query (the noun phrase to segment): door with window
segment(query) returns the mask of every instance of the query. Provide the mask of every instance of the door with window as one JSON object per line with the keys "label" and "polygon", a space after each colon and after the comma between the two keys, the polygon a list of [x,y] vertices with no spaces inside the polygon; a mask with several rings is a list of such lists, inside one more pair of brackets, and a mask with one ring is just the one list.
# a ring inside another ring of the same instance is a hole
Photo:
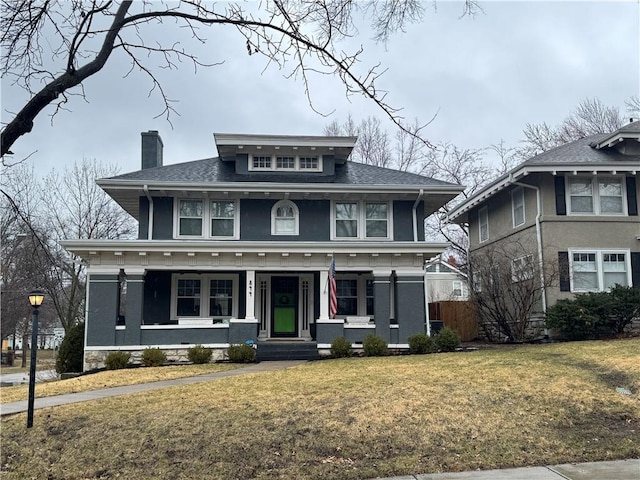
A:
{"label": "door with window", "polygon": [[274,276],[271,280],[271,335],[274,337],[298,337],[298,277],[282,277]]}

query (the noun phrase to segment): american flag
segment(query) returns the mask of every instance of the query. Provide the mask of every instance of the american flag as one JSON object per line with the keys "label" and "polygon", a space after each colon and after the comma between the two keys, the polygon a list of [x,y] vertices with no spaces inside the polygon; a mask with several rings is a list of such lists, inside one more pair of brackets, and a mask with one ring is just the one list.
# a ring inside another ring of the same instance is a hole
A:
{"label": "american flag", "polygon": [[337,296],[336,281],[335,277],[336,273],[335,264],[335,259],[332,257],[329,269],[329,287],[330,291],[329,304],[329,308],[330,318],[334,319],[337,312]]}

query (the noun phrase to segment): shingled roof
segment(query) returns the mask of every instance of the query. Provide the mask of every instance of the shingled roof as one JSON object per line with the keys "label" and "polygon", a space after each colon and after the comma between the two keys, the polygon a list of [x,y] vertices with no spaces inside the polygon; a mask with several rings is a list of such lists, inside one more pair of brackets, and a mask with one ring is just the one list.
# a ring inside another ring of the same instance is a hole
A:
{"label": "shingled roof", "polygon": [[114,181],[137,181],[141,183],[172,183],[186,185],[193,183],[199,184],[208,183],[236,183],[241,182],[258,183],[333,184],[341,184],[355,186],[389,185],[424,186],[458,186],[451,183],[416,174],[354,162],[347,162],[343,165],[336,165],[336,174],[327,176],[294,172],[290,173],[252,172],[245,174],[235,173],[234,163],[224,162],[217,157],[206,159],[145,169],[99,180],[100,185]]}

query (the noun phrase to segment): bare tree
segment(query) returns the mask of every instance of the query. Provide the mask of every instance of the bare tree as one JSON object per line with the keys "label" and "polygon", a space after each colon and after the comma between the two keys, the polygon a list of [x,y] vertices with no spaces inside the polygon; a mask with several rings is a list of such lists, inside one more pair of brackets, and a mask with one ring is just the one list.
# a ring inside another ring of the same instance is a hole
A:
{"label": "bare tree", "polygon": [[[591,99],[587,98],[580,102],[576,108],[558,126],[552,126],[546,123],[536,124],[527,124],[523,132],[525,136],[522,146],[518,148],[517,155],[520,160],[525,160],[557,146],[594,134],[612,132],[624,125],[624,120],[620,112],[619,108],[606,106],[597,98]],[[633,97],[626,103],[631,110],[633,104]]]}
{"label": "bare tree", "polygon": [[[114,52],[120,52],[129,58],[132,70],[144,72],[164,101],[164,115],[168,118],[175,109],[155,74],[151,58],[160,59],[160,67],[175,69],[185,60],[195,68],[219,65],[219,62],[206,63],[180,44],[167,39],[150,38],[148,27],[157,24],[168,25],[172,23],[190,33],[194,44],[206,43],[202,26],[229,26],[235,28],[249,55],[262,55],[268,64],[286,70],[286,76],[300,78],[312,109],[309,78],[316,74],[337,76],[343,82],[347,96],[359,94],[375,102],[390,119],[402,128],[400,111],[386,102],[385,92],[378,89],[376,82],[385,71],[377,64],[363,70],[355,67],[361,60],[363,48],[347,51],[339,47],[340,40],[358,33],[357,24],[369,20],[375,41],[384,41],[411,22],[420,20],[425,10],[420,0],[395,1],[307,0],[292,2],[277,0],[251,4],[186,0],[176,3],[169,2],[93,0],[66,2],[43,0],[1,0],[2,38],[2,74],[24,88],[30,95],[30,100],[5,126],[1,135],[1,157],[7,154],[16,140],[32,130],[35,118],[48,106],[54,106],[54,115],[68,103],[73,93],[84,97],[83,82],[102,70]],[[465,0],[463,14],[472,13],[477,9],[476,0]]]}
{"label": "bare tree", "polygon": [[[114,239],[134,236],[136,222],[95,184],[95,179],[117,174],[117,168],[86,159],[60,173],[53,171],[42,180],[35,177],[34,173],[23,165],[5,170],[3,193],[3,216],[18,218],[20,222],[14,222],[31,239],[27,257],[32,273],[31,284],[43,288],[61,324],[66,330],[82,318],[85,295],[85,267],[80,260],[58,245],[59,240],[67,238],[90,239],[95,238]],[[7,264],[25,263],[16,256],[20,250],[7,251]],[[34,186],[24,195],[27,191],[23,184]],[[21,200],[27,196],[28,204]]]}
{"label": "bare tree", "polygon": [[[518,342],[532,339],[539,335],[543,324],[542,311],[542,297],[544,290],[557,282],[557,269],[555,265],[542,265],[535,251],[535,246],[516,241],[512,241],[489,245],[480,250],[472,252],[470,257],[469,282],[470,299],[475,309],[481,327],[488,339],[492,341],[501,341]],[[533,324],[537,312],[539,315],[537,328]]]}

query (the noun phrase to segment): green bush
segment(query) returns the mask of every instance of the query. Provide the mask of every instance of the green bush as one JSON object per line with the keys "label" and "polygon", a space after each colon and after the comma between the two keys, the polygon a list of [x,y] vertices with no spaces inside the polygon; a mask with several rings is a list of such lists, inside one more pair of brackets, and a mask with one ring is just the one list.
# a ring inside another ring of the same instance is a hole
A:
{"label": "green bush", "polygon": [[161,349],[157,348],[147,348],[143,351],[142,358],[142,362],[144,366],[151,367],[155,367],[163,365],[167,361],[167,357],[165,353]]}
{"label": "green bush", "polygon": [[386,341],[382,338],[373,334],[369,334],[364,338],[363,343],[363,349],[366,356],[383,356],[388,354],[388,345]]}
{"label": "green bush", "polygon": [[442,352],[449,352],[454,351],[460,344],[460,337],[455,331],[450,328],[445,326],[440,330],[434,338],[434,342],[438,350]]}
{"label": "green bush", "polygon": [[434,353],[435,347],[433,338],[429,336],[424,333],[418,333],[408,337],[409,349],[411,354],[423,354]]}
{"label": "green bush", "polygon": [[56,361],[56,371],[60,374],[70,372],[83,372],[84,334],[85,327],[84,323],[79,323],[71,328],[66,334],[61,344]]}
{"label": "green bush", "polygon": [[256,355],[256,350],[252,346],[245,344],[238,345],[232,345],[228,348],[227,353],[229,360],[234,363],[250,363],[255,361]]}
{"label": "green bush", "polygon": [[640,288],[627,287],[618,285],[615,285],[608,294],[611,298],[608,323],[609,328],[615,333],[619,334],[623,333],[626,327],[631,324],[633,318],[640,318]]}
{"label": "green bush", "polygon": [[332,357],[337,358],[342,358],[351,356],[351,341],[344,337],[341,336],[334,339],[331,345],[330,352]]}
{"label": "green bush", "polygon": [[600,323],[600,318],[587,307],[574,300],[560,299],[552,306],[547,309],[545,320],[547,328],[559,330],[564,338],[571,340],[582,340],[595,337]]}
{"label": "green bush", "polygon": [[108,354],[105,360],[105,365],[108,370],[126,369],[129,365],[129,362],[131,355],[129,352],[117,351]]}
{"label": "green bush", "polygon": [[192,363],[197,364],[205,364],[210,362],[212,354],[212,349],[204,347],[200,345],[197,345],[188,349],[188,358]]}

